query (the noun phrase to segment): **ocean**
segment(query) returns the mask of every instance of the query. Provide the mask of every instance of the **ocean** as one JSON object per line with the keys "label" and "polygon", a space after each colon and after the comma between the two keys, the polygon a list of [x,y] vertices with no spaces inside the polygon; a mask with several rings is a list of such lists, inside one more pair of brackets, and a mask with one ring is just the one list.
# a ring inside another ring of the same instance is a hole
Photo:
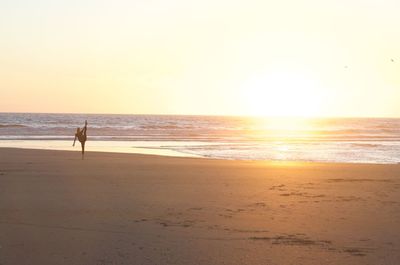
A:
{"label": "ocean", "polygon": [[72,142],[77,127],[83,127],[84,121],[88,120],[88,141],[86,147],[87,151],[101,151],[135,153],[167,155],[189,157],[202,157],[235,160],[302,161],[329,162],[395,164],[400,163],[400,119],[380,118],[316,118],[312,119],[240,117],[171,115],[124,115],[102,114],[49,114],[27,113],[0,113],[0,147],[16,147],[80,151],[79,143],[74,149]]}

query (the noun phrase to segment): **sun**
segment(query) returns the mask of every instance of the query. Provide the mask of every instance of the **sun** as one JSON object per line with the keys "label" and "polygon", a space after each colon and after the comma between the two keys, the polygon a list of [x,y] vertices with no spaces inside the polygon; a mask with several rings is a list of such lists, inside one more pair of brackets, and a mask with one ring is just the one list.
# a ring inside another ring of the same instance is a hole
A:
{"label": "sun", "polygon": [[250,77],[243,85],[242,90],[242,99],[249,115],[256,116],[273,116],[304,117],[312,117],[321,116],[321,108],[323,105],[323,97],[317,78],[313,78],[310,74],[306,74],[298,71],[270,71]]}

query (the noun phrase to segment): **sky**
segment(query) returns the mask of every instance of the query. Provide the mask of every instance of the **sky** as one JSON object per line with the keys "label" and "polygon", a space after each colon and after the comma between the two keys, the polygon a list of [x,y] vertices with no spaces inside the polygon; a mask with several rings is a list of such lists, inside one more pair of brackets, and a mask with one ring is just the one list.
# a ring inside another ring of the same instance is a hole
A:
{"label": "sky", "polygon": [[0,112],[39,112],[226,115],[301,116],[370,117],[400,117],[400,17],[400,0],[282,0],[278,1],[258,0],[204,0],[200,1],[180,0],[115,1],[79,0],[0,1],[0,92],[1,97]]}

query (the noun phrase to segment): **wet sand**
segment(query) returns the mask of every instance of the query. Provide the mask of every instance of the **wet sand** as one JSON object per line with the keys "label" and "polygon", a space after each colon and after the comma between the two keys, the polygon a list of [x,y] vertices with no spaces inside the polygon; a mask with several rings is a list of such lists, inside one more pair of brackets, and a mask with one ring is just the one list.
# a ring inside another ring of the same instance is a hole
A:
{"label": "wet sand", "polygon": [[88,152],[85,160],[81,161],[79,152],[0,148],[0,265],[86,264],[251,264],[400,264],[400,165],[335,164],[254,162],[165,157],[144,155]]}

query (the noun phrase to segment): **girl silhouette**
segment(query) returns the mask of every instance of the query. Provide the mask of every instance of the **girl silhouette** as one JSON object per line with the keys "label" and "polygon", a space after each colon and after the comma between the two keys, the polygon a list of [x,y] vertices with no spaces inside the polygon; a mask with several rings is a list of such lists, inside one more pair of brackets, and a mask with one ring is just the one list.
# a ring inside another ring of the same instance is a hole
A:
{"label": "girl silhouette", "polygon": [[73,146],[75,146],[75,142],[77,138],[81,144],[82,150],[82,159],[84,159],[85,143],[87,139],[87,120],[85,121],[85,125],[81,130],[78,126],[76,133],[75,134],[74,143],[73,141]]}

